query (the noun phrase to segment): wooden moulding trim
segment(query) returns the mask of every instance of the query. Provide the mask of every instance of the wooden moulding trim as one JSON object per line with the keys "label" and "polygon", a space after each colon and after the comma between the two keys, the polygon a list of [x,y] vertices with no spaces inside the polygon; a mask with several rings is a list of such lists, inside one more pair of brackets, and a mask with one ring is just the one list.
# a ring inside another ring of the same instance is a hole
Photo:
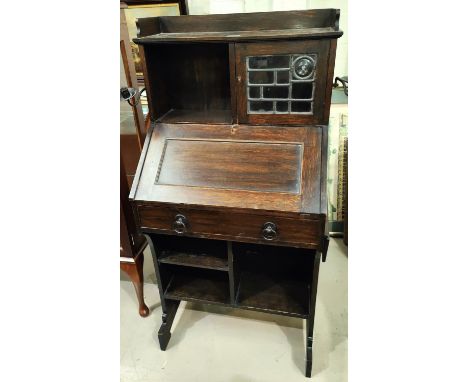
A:
{"label": "wooden moulding trim", "polygon": [[149,145],[151,138],[153,132],[154,126],[152,123],[149,129],[148,129],[144,144],[141,152],[142,154],[140,157],[132,185],[130,192],[129,197],[130,200],[134,200],[137,190],[141,175],[142,169],[143,169],[143,165],[146,159],[147,149]]}

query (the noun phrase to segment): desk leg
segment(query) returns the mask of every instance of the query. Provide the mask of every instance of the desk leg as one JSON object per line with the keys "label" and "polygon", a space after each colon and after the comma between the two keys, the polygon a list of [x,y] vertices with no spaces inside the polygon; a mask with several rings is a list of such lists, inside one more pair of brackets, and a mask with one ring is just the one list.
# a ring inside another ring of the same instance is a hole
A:
{"label": "desk leg", "polygon": [[313,335],[315,314],[316,300],[319,271],[321,255],[323,255],[318,251],[316,251],[314,261],[314,265],[312,275],[311,289],[310,296],[310,314],[306,321],[306,364],[305,377],[311,377],[312,372],[313,354],[312,345],[313,347]]}
{"label": "desk leg", "polygon": [[170,330],[178,308],[180,301],[168,300],[167,299],[166,304],[167,310],[163,312],[162,319],[162,324],[158,332],[158,337],[160,345],[160,349],[164,351],[166,350],[169,341],[171,337],[171,333]]}
{"label": "desk leg", "polygon": [[169,300],[164,297],[164,291],[169,281],[169,276],[165,270],[160,265],[158,261],[159,251],[155,245],[150,235],[144,234],[146,238],[152,254],[159,291],[162,311],[163,311],[162,318],[162,324],[158,332],[158,337],[160,345],[160,349],[164,351],[166,349],[171,336],[170,330],[179,305],[180,301]]}

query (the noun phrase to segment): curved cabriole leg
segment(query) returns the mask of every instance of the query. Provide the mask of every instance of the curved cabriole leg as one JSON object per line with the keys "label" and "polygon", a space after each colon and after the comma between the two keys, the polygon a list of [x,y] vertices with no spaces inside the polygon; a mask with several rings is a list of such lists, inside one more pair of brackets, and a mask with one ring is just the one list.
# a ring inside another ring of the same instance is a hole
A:
{"label": "curved cabriole leg", "polygon": [[146,305],[144,301],[144,297],[143,288],[144,285],[143,280],[143,265],[144,257],[142,251],[137,257],[135,261],[136,262],[136,266],[138,278],[138,281],[136,282],[132,280],[136,291],[139,304],[139,313],[141,317],[147,317],[149,314],[149,309]]}
{"label": "curved cabriole leg", "polygon": [[121,263],[121,269],[127,273],[131,280],[134,286],[136,293],[139,305],[139,313],[141,317],[147,317],[149,314],[149,309],[146,305],[144,301],[143,286],[143,252],[135,259],[135,263]]}
{"label": "curved cabriole leg", "polygon": [[180,302],[181,301],[166,300],[166,310],[162,316],[162,324],[158,332],[158,337],[160,345],[160,349],[164,351],[166,350],[169,341],[171,337],[171,333],[170,330]]}

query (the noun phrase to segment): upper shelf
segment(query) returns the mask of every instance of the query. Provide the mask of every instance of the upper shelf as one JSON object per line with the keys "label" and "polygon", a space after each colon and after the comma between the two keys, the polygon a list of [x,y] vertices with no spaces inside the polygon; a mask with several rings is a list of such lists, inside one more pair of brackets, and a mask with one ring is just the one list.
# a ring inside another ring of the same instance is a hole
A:
{"label": "upper shelf", "polygon": [[211,41],[215,42],[226,41],[246,41],[258,39],[264,40],[285,39],[316,38],[338,38],[344,33],[339,30],[339,19],[340,11],[336,9],[318,9],[314,10],[246,13],[213,15],[173,16],[137,19],[138,37],[133,41],[139,44],[146,44],[168,42]]}
{"label": "upper shelf", "polygon": [[282,38],[294,39],[298,39],[306,37],[310,38],[313,37],[317,38],[322,37],[341,37],[342,31],[336,31],[332,28],[328,27],[326,28],[285,29],[276,30],[242,31],[189,32],[171,33],[162,33],[151,35],[138,39],[134,39],[135,42],[140,43],[176,42],[179,41],[211,41],[215,42],[230,41],[267,40],[284,39]]}

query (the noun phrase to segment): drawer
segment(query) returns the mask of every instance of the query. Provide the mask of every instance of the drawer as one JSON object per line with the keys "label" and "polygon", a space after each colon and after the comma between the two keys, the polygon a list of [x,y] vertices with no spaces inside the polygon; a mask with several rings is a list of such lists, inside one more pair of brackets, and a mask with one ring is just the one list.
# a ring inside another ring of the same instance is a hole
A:
{"label": "drawer", "polygon": [[138,205],[137,212],[139,223],[142,230],[178,235],[210,238],[217,239],[280,245],[284,245],[307,248],[318,248],[323,235],[324,229],[324,223],[320,216],[299,214],[292,216],[223,211],[160,206]]}

